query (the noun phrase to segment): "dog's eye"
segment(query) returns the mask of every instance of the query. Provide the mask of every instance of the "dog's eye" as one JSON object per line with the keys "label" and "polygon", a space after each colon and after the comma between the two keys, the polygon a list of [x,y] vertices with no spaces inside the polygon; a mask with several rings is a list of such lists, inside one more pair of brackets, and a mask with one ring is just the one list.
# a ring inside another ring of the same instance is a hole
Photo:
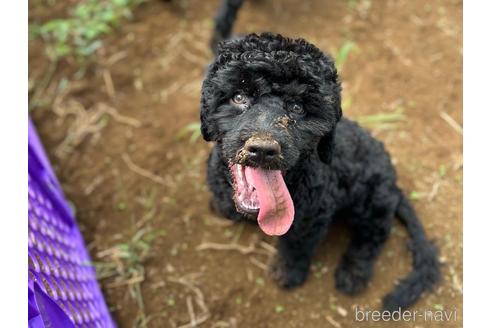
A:
{"label": "dog's eye", "polygon": [[289,106],[289,110],[293,113],[300,115],[303,115],[304,113],[304,109],[301,104],[295,103]]}
{"label": "dog's eye", "polygon": [[238,93],[234,95],[231,100],[232,100],[233,103],[240,105],[246,105],[248,102],[248,97],[241,93]]}

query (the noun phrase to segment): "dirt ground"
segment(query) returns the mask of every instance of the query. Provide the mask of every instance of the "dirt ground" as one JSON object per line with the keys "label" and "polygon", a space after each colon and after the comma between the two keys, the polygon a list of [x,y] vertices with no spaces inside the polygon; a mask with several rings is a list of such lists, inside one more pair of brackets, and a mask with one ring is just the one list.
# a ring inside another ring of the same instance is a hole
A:
{"label": "dirt ground", "polygon": [[[246,1],[235,30],[240,33],[270,31],[307,39],[327,52],[334,53],[349,39],[358,48],[350,54],[341,71],[345,117],[362,119],[368,115],[403,111],[404,118],[390,124],[369,124],[368,128],[387,145],[399,173],[399,184],[410,194],[428,233],[441,249],[443,280],[433,293],[425,295],[411,310],[456,310],[457,320],[448,322],[424,321],[389,323],[355,321],[354,308],[379,309],[381,298],[393,288],[395,281],[408,273],[411,260],[407,250],[405,230],[397,224],[376,265],[373,281],[362,294],[350,298],[334,289],[334,269],[349,239],[343,227],[335,227],[317,253],[310,277],[303,287],[290,291],[281,290],[269,279],[266,267],[275,241],[251,225],[235,224],[215,217],[208,209],[209,194],[204,183],[205,163],[210,146],[200,139],[193,143],[182,131],[189,124],[199,121],[199,97],[204,68],[211,58],[207,45],[218,1],[154,1],[139,6],[132,19],[107,38],[94,63],[85,71],[74,61],[61,61],[42,95],[49,99],[30,111],[68,198],[73,203],[77,217],[94,261],[108,261],[104,254],[116,245],[127,244],[142,230],[157,232],[147,258],[143,260],[144,277],[122,282],[116,277],[100,280],[115,321],[122,327],[193,327],[193,321],[205,327],[462,327],[462,135],[459,128],[462,122],[462,1],[344,0],[264,0]],[[31,22],[66,16],[74,1],[56,1],[54,5],[31,0],[29,16]],[[40,39],[29,43],[29,79],[35,82],[41,81],[49,66]],[[135,283],[142,298],[135,297]]]}

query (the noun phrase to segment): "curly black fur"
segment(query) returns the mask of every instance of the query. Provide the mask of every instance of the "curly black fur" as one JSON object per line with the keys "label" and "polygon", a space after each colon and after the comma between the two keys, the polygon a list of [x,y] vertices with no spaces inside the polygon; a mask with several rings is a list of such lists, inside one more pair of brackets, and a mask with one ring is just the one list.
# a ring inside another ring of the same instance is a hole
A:
{"label": "curly black fur", "polygon": [[[236,220],[244,219],[243,215],[237,212],[232,196],[231,176],[228,166],[245,141],[255,133],[268,133],[281,144],[283,158],[276,168],[285,171],[285,181],[295,205],[295,220],[289,231],[278,239],[278,256],[272,268],[273,277],[285,288],[298,286],[306,280],[313,253],[335,217],[345,218],[352,232],[352,240],[336,271],[336,287],[345,293],[354,294],[362,290],[371,278],[374,263],[389,235],[396,214],[408,229],[411,238],[409,246],[413,256],[413,270],[383,302],[384,307],[391,310],[412,305],[424,291],[429,290],[440,278],[436,247],[427,240],[423,229],[411,205],[396,185],[396,174],[384,146],[356,123],[342,117],[341,104],[341,87],[333,60],[313,45],[301,39],[294,40],[267,33],[259,35],[252,34],[240,39],[225,41],[219,44],[218,55],[210,67],[203,83],[201,105],[202,134],[205,140],[214,141],[215,145],[209,157],[207,181],[213,194],[212,207],[225,217]],[[238,109],[229,102],[238,90],[253,100],[247,109]],[[302,104],[305,113],[290,112],[288,107],[294,102]],[[284,117],[284,124],[277,124]]]}

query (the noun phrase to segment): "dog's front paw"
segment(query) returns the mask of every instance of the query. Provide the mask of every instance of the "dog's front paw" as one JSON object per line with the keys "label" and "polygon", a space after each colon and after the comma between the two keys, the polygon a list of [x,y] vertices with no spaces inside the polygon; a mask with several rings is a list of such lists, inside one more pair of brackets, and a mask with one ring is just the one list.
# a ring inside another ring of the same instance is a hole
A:
{"label": "dog's front paw", "polygon": [[371,276],[371,271],[367,266],[362,263],[352,262],[343,261],[336,270],[335,274],[336,288],[341,291],[348,294],[355,294],[359,292],[366,287]]}
{"label": "dog's front paw", "polygon": [[272,262],[270,269],[270,273],[273,279],[277,282],[280,287],[288,289],[293,288],[299,286],[303,284],[307,278],[309,271],[309,263],[297,262],[293,264],[289,264],[281,256],[276,256]]}

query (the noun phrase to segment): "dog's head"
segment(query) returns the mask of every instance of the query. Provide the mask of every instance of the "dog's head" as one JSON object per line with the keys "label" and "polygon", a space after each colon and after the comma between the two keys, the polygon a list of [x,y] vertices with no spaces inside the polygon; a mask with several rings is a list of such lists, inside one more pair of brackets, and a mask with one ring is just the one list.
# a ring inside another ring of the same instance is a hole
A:
{"label": "dog's head", "polygon": [[[220,43],[217,58],[210,66],[202,88],[201,111],[201,129],[204,140],[217,142],[223,156],[230,164],[235,184],[235,199],[238,210],[250,214],[259,213],[258,221],[263,230],[270,234],[284,234],[292,222],[293,212],[292,201],[283,181],[283,174],[307,156],[316,152],[324,163],[330,163],[333,144],[335,127],[342,114],[341,110],[340,85],[333,60],[313,45],[301,39],[295,40],[267,33],[259,35],[252,34],[240,39],[230,40]],[[272,223],[272,216],[284,218]]]}

